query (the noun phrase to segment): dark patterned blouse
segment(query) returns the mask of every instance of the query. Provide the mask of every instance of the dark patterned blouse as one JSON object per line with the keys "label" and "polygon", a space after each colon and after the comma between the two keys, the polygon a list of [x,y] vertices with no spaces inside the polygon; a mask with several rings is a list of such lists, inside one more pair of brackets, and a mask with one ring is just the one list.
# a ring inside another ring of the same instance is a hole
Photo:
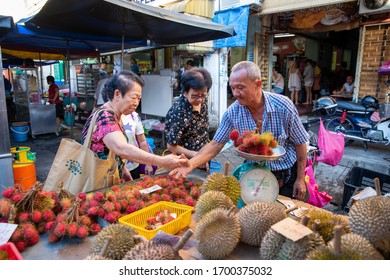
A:
{"label": "dark patterned blouse", "polygon": [[168,112],[165,119],[165,133],[168,144],[181,146],[192,151],[198,151],[207,143],[209,138],[208,131],[208,118],[207,101],[205,101],[201,104],[201,108],[200,112],[193,110],[192,106],[184,95],[181,95],[177,101],[173,105]]}

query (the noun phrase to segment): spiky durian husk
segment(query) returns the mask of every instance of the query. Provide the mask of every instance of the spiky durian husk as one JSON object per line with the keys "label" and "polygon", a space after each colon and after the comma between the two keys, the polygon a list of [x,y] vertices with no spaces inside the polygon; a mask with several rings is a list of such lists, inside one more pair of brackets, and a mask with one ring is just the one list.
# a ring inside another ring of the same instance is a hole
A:
{"label": "spiky durian husk", "polygon": [[263,238],[265,234],[272,225],[280,221],[285,218],[285,214],[283,210],[278,203],[274,202],[253,202],[240,209],[238,213],[238,217],[240,221],[241,231],[241,241],[249,245],[254,246],[260,246]]}
{"label": "spiky durian husk", "polygon": [[348,218],[344,216],[336,214],[316,208],[311,208],[307,214],[310,218],[307,225],[309,228],[313,229],[313,224],[317,219],[320,220],[320,224],[319,224],[317,232],[322,236],[326,244],[333,238],[334,234],[334,230],[335,226],[339,225],[343,226],[344,232],[349,234],[350,230]]}
{"label": "spiky durian husk", "polygon": [[270,228],[267,232],[263,239],[261,243],[260,250],[260,258],[267,260],[304,260],[308,252],[319,246],[326,245],[322,237],[317,233],[313,233],[295,242],[292,241]]}
{"label": "spiky durian husk", "polygon": [[171,246],[167,245],[167,244],[150,240],[151,241],[143,242],[139,243],[126,253],[123,260],[174,260],[181,259],[179,255],[175,253]]}
{"label": "spiky durian husk", "polygon": [[206,180],[203,182],[202,187],[202,193],[213,190],[216,191],[220,191],[227,195],[232,201],[234,205],[236,205],[239,199],[240,194],[240,190],[241,190],[239,182],[235,177],[230,175],[226,176],[221,173],[217,172],[216,172],[207,176]]}
{"label": "spiky durian husk", "polygon": [[325,245],[323,238],[317,233],[313,233],[295,242],[291,241],[290,239],[286,239],[276,257],[277,260],[304,260],[309,252],[317,247]]}
{"label": "spiky durian husk", "polygon": [[195,238],[199,241],[198,246],[198,250],[202,255],[211,259],[221,259],[231,254],[239,242],[240,240],[240,223],[237,216],[233,214],[228,215],[228,211],[221,208],[216,208],[204,215],[197,225],[195,231]]}
{"label": "spiky durian husk", "polygon": [[112,237],[105,254],[105,257],[116,260],[121,260],[124,256],[130,249],[134,247],[135,243],[133,236],[139,234],[133,228],[120,224],[112,224],[102,229],[95,237],[95,240],[90,250],[90,255],[98,255],[101,251],[105,243],[108,236]]}
{"label": "spiky durian husk", "polygon": [[198,221],[207,213],[216,208],[221,207],[228,209],[229,209],[234,205],[231,199],[221,191],[207,191],[199,197],[199,199],[195,207],[195,220]]}
{"label": "spiky durian husk", "polygon": [[260,253],[260,259],[265,260],[275,260],[277,254],[280,250],[282,245],[286,238],[285,237],[274,230],[270,228],[266,233],[262,240],[261,245],[259,249]]}
{"label": "spiky durian husk", "polygon": [[323,245],[325,246],[320,246],[309,252],[306,257],[306,260],[362,260],[361,256],[357,253],[347,249],[343,250],[339,255],[336,255],[334,249],[327,245]]}
{"label": "spiky durian husk", "polygon": [[360,200],[354,203],[351,207],[349,214],[350,227],[353,232],[366,238],[386,259],[390,259],[390,197],[375,196]]}
{"label": "spiky durian husk", "polygon": [[[369,241],[362,236],[359,235],[354,233],[349,233],[341,236],[341,249],[342,251],[348,249],[355,252],[360,255],[362,259],[367,260],[382,260],[384,259],[382,255],[375,249]],[[327,245],[333,248],[333,240]]]}

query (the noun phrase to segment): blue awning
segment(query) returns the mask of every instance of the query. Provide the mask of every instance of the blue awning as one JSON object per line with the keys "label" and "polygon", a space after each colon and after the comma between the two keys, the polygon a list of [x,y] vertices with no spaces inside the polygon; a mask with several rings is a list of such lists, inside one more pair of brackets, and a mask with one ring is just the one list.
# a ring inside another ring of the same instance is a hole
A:
{"label": "blue awning", "polygon": [[248,25],[249,13],[250,5],[246,5],[244,6],[238,7],[226,10],[215,12],[215,15],[212,21],[220,24],[229,26],[234,28],[236,35],[234,36],[222,39],[214,40],[214,48],[219,49],[217,48],[232,47],[246,47],[246,42]]}

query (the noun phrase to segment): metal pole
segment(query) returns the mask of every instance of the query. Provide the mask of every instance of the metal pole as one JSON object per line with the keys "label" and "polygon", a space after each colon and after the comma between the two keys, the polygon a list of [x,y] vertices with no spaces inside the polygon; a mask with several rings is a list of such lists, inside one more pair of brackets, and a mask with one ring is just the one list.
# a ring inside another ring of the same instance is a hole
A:
{"label": "metal pole", "polygon": [[[67,78],[69,82],[69,103],[71,107],[72,101],[72,93],[71,89],[70,72],[70,60],[69,62],[70,55],[70,51],[69,40],[67,40],[67,53],[66,58],[67,76],[68,76]],[[74,138],[74,125],[71,118],[70,122],[71,124],[71,133],[70,137],[73,138]]]}

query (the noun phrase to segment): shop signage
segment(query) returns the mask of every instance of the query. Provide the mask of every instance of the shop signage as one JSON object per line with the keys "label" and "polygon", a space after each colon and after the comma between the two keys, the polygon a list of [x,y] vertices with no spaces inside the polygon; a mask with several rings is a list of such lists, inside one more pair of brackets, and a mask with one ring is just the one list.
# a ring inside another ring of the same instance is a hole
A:
{"label": "shop signage", "polygon": [[288,12],[278,13],[272,17],[274,22],[273,29],[274,33],[297,30],[305,31],[309,32],[313,30],[317,32],[333,30],[340,30],[354,28],[358,26],[360,17],[359,14],[358,7],[355,2],[351,2],[347,3],[334,5],[328,5],[314,8],[304,9]]}
{"label": "shop signage", "polygon": [[274,1],[266,0],[262,6],[262,10],[260,14],[264,15],[265,14],[272,14],[276,13],[292,11],[297,10],[323,6],[328,5],[340,4],[350,2],[354,2],[354,5],[357,6],[357,0],[317,0],[313,1],[301,0],[282,0]]}

